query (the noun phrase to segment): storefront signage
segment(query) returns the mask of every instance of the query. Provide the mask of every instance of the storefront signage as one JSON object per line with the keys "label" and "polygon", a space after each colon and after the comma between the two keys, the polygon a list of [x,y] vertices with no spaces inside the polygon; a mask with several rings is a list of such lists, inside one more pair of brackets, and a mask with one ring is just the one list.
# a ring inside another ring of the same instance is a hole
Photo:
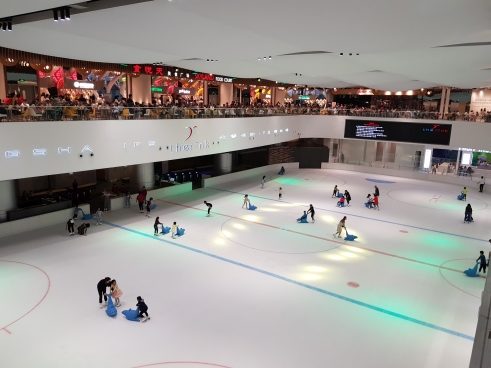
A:
{"label": "storefront signage", "polygon": [[163,87],[151,87],[151,92],[158,92],[162,93],[163,91]]}
{"label": "storefront signage", "polygon": [[178,94],[185,95],[189,95],[191,94],[191,90],[189,89],[182,88],[178,89]]}
{"label": "storefront signage", "polygon": [[138,74],[143,74],[159,76],[164,76],[164,67],[160,66],[149,65],[145,65],[135,64],[136,65],[132,65],[132,72]]}
{"label": "storefront signage", "polygon": [[233,78],[228,77],[216,76],[215,77],[215,81],[218,82],[227,83],[231,83],[233,82]]}
{"label": "storefront signage", "polygon": [[194,79],[198,80],[214,82],[227,83],[231,83],[233,82],[233,78],[229,77],[219,76],[215,76],[212,74],[199,73],[194,76]]}
{"label": "storefront signage", "polygon": [[210,74],[199,73],[195,75],[194,79],[198,80],[207,81],[214,81],[215,79],[215,77],[211,74]]}
{"label": "storefront signage", "polygon": [[76,81],[73,83],[73,87],[75,88],[86,89],[94,89],[94,83],[88,82],[83,82]]}
{"label": "storefront signage", "polygon": [[310,96],[308,95],[299,95],[298,98],[300,100],[310,100]]}

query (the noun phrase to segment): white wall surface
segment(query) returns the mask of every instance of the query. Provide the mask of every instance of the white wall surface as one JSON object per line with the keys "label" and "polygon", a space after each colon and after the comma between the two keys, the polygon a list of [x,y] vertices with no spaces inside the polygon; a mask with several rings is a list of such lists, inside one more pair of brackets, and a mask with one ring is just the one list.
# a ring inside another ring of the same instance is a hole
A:
{"label": "white wall surface", "polygon": [[[11,235],[18,234],[25,232],[26,230],[31,231],[39,229],[58,224],[60,225],[60,232],[63,232],[63,226],[65,226],[69,218],[73,217],[74,212],[74,208],[67,209],[45,214],[18,220],[0,223],[0,238]],[[90,214],[90,206],[87,204],[78,206],[87,214]],[[75,223],[75,228],[83,222],[92,222],[90,221],[82,221],[80,215],[78,220]]]}
{"label": "white wall surface", "polygon": [[[0,180],[5,180],[98,169],[177,159],[239,150],[273,144],[301,138],[344,138],[344,116],[318,116],[307,115],[303,116],[281,116],[250,118],[216,119],[84,121],[0,123]],[[453,125],[450,147],[457,148],[462,147],[491,150],[491,124],[456,122],[445,122]],[[89,145],[95,156],[90,156],[88,150],[81,159],[79,155],[84,145]],[[18,157],[5,158],[6,151],[16,151],[20,152]],[[46,149],[46,155],[34,156],[33,149]],[[425,122],[412,119],[377,119],[386,120]],[[190,128],[193,128],[193,134],[189,136]],[[448,146],[434,146],[442,149]],[[58,149],[65,150],[58,153]],[[70,152],[66,151],[69,146]]]}

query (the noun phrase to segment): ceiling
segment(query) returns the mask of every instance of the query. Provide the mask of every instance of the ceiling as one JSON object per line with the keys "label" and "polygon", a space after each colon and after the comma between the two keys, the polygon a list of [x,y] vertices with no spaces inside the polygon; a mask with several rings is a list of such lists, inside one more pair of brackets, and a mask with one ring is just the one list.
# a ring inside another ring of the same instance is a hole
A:
{"label": "ceiling", "polygon": [[[465,88],[491,86],[491,1],[487,0],[300,0],[155,0],[148,2],[74,15],[69,22],[54,22],[50,19],[16,25],[14,20],[14,32],[0,32],[0,46],[54,56],[93,61],[117,63],[151,63],[158,62],[204,72],[247,78],[262,78],[283,82],[323,87],[341,87],[358,86],[393,91],[442,86]],[[67,0],[38,0],[34,1],[2,0],[2,17],[70,4]],[[211,63],[205,59],[215,59],[220,61]],[[259,57],[268,59],[258,61]]]}

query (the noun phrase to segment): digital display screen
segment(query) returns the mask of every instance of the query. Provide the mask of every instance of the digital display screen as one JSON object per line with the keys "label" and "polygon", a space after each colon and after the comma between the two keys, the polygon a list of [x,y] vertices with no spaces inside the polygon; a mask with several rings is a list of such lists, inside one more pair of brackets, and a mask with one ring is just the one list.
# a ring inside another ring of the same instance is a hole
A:
{"label": "digital display screen", "polygon": [[403,122],[386,121],[370,120],[363,120],[345,119],[345,130],[344,137],[348,138],[368,140],[387,141],[403,142],[440,145],[449,145],[450,141],[452,124],[446,124],[419,123]]}

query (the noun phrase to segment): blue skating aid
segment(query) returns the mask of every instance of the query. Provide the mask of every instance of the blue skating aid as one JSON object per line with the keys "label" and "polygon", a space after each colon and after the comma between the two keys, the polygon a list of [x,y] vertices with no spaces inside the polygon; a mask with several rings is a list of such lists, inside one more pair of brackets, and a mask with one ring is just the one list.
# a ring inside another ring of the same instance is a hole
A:
{"label": "blue skating aid", "polygon": [[252,204],[250,204],[248,208],[248,210],[253,211],[257,209],[257,206],[256,206]]}
{"label": "blue skating aid", "polygon": [[357,236],[349,234],[347,234],[345,238],[344,239],[344,240],[349,241],[354,241],[357,237]]}
{"label": "blue skating aid", "polygon": [[110,317],[115,317],[117,314],[117,310],[113,303],[112,299],[110,295],[107,295],[108,299],[108,304],[106,310],[106,314]]}
{"label": "blue skating aid", "polygon": [[336,198],[340,198],[344,196],[344,193],[338,192],[336,196],[338,197]]}
{"label": "blue skating aid", "polygon": [[458,195],[457,198],[459,200],[464,200],[464,196],[462,193]]}
{"label": "blue skating aid", "polygon": [[90,214],[83,214],[82,219],[83,220],[89,220],[93,219],[93,216]]}
{"label": "blue skating aid", "polygon": [[153,210],[158,206],[154,203],[152,205],[151,203],[150,209]]}
{"label": "blue skating aid", "polygon": [[469,277],[478,277],[478,265],[476,262],[476,265],[472,268],[470,268],[464,271],[465,275]]}
{"label": "blue skating aid", "polygon": [[162,232],[160,233],[164,234],[164,235],[169,233],[171,229],[170,227],[166,226],[162,228]]}
{"label": "blue skating aid", "polygon": [[302,218],[298,218],[297,221],[299,223],[308,223],[307,218],[301,217]]}
{"label": "blue skating aid", "polygon": [[345,203],[343,202],[339,202],[338,200],[337,205],[337,207],[345,207]]}
{"label": "blue skating aid", "polygon": [[185,229],[183,228],[178,228],[177,231],[176,235],[179,236],[183,236],[185,232]]}
{"label": "blue skating aid", "polygon": [[138,314],[139,316],[138,310],[128,309],[130,310],[126,310],[122,311],[122,313],[126,318],[127,320],[132,321],[139,322]]}

